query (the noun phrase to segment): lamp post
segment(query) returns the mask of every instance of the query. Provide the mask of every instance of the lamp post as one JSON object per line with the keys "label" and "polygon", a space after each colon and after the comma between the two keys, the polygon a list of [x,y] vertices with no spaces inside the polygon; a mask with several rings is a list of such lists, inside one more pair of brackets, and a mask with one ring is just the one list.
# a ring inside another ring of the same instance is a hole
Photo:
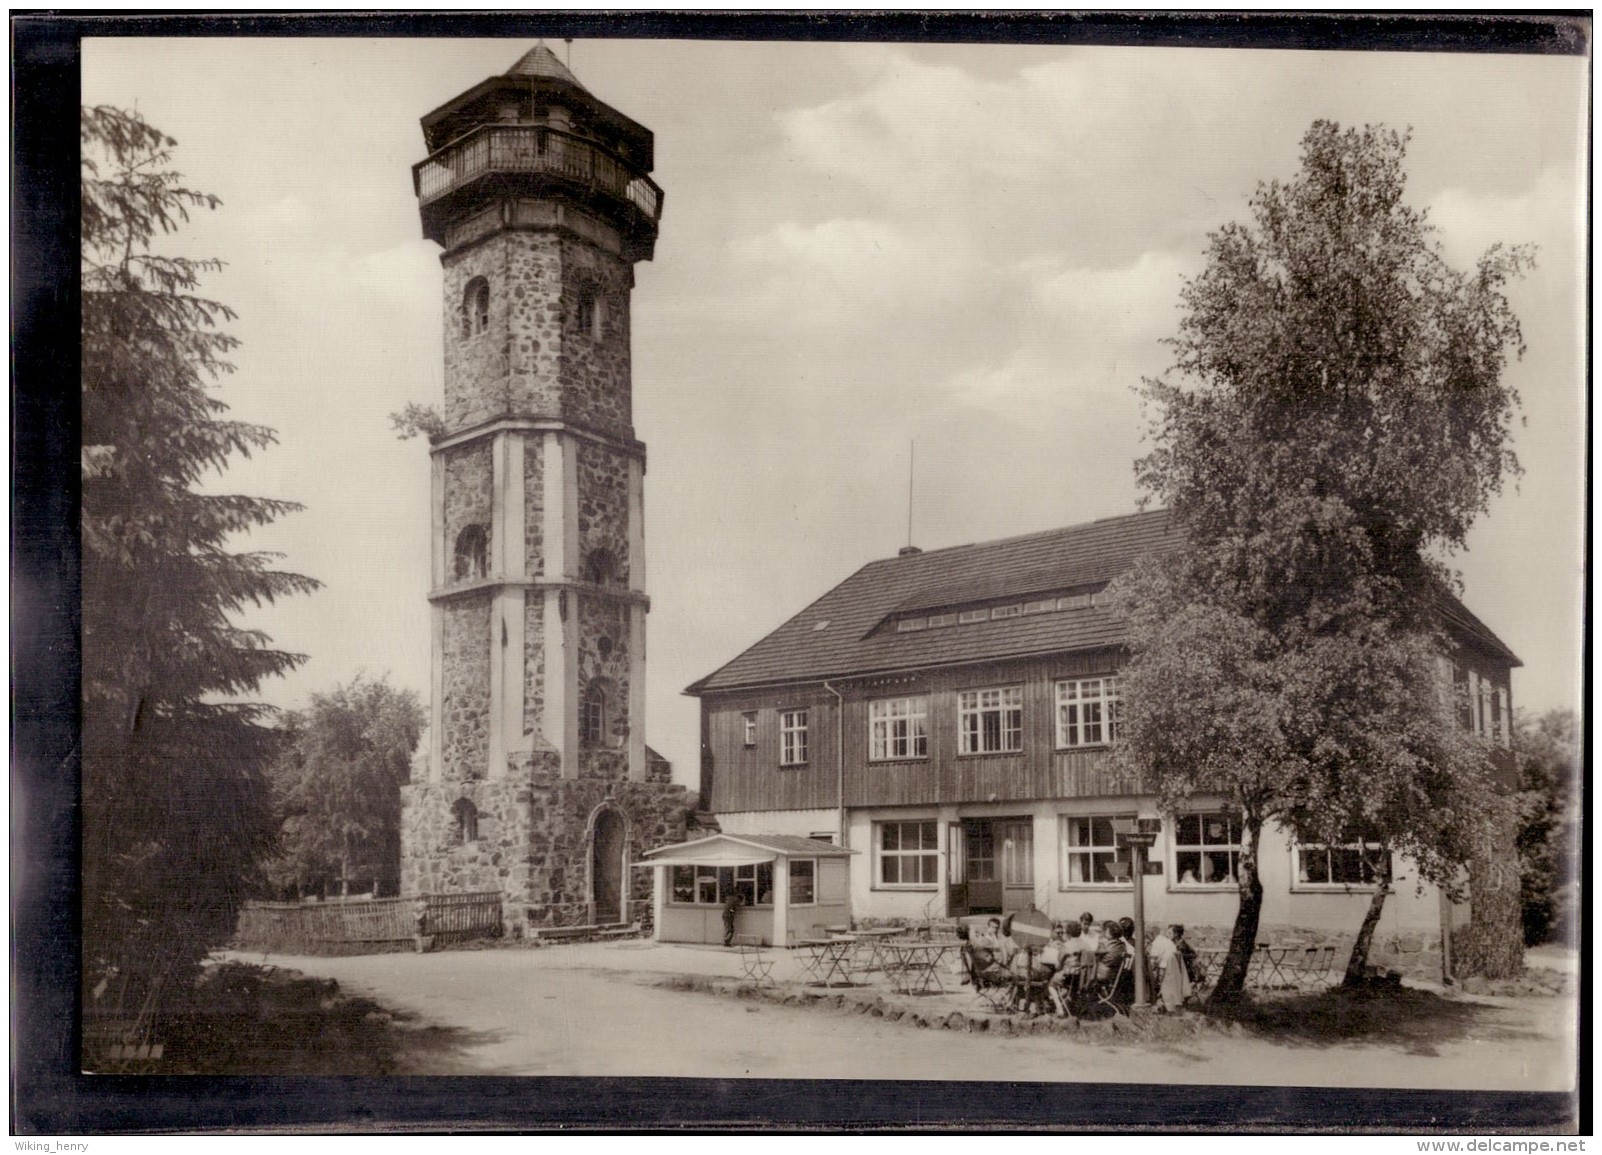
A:
{"label": "lamp post", "polygon": [[1114,831],[1118,843],[1128,847],[1131,853],[1130,869],[1133,895],[1135,1002],[1135,1007],[1146,1007],[1148,1003],[1144,913],[1143,904],[1145,853],[1154,843],[1156,838],[1155,830],[1142,829],[1136,819],[1119,819],[1114,821]]}

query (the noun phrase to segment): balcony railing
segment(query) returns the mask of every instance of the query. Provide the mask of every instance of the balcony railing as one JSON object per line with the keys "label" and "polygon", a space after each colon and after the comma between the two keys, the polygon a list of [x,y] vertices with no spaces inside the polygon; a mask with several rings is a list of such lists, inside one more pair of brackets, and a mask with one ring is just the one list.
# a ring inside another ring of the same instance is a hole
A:
{"label": "balcony railing", "polygon": [[482,176],[498,173],[551,175],[634,205],[653,223],[660,219],[662,192],[648,177],[632,172],[622,161],[596,143],[550,127],[491,125],[478,128],[414,166],[414,190],[423,206]]}

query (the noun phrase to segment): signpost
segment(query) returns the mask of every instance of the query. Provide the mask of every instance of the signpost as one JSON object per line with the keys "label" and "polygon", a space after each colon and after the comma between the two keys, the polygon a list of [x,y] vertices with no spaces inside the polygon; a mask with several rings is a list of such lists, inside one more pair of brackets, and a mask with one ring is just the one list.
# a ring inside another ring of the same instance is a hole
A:
{"label": "signpost", "polygon": [[1143,900],[1145,865],[1145,853],[1155,842],[1157,830],[1144,828],[1136,819],[1115,819],[1114,828],[1117,843],[1130,849],[1132,861],[1130,867],[1133,895],[1134,949],[1135,1007],[1148,1006],[1147,975]]}

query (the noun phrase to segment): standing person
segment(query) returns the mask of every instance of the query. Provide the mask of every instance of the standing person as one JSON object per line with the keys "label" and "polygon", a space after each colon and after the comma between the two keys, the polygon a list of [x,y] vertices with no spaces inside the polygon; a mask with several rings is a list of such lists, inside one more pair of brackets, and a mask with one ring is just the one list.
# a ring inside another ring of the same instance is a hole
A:
{"label": "standing person", "polygon": [[736,891],[726,904],[722,913],[722,918],[724,930],[724,946],[732,946],[737,911],[744,903],[743,894]]}
{"label": "standing person", "polygon": [[1174,923],[1154,938],[1150,948],[1150,958],[1157,977],[1158,1009],[1171,1012],[1178,1010],[1191,992],[1190,975],[1178,945],[1183,939],[1183,926]]}

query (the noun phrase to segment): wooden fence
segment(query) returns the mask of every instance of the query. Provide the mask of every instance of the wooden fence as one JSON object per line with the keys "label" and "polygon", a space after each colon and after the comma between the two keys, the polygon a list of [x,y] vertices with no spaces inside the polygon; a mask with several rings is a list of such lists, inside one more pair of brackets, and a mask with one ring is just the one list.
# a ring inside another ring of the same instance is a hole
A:
{"label": "wooden fence", "polygon": [[[281,953],[332,954],[374,953],[411,948],[420,933],[437,943],[500,935],[502,928],[500,892],[478,892],[369,900],[308,903],[247,902],[238,921],[234,944],[239,949]],[[423,915],[419,926],[419,906]]]}

